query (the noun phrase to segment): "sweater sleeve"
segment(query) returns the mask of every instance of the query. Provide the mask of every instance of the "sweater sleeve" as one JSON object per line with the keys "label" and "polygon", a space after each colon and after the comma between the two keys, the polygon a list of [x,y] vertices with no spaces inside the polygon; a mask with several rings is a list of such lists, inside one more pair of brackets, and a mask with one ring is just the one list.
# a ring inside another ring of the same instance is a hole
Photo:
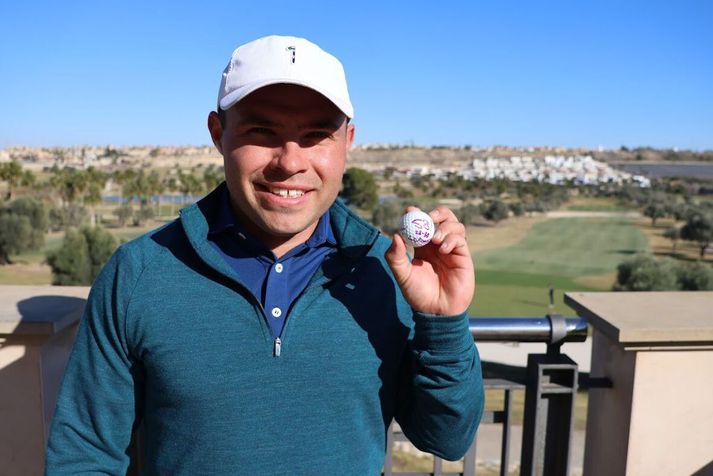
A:
{"label": "sweater sleeve", "polygon": [[481,367],[478,353],[468,328],[468,320],[465,314],[458,316],[438,316],[416,313],[414,317],[415,325],[402,367],[402,383],[399,387],[395,417],[407,437],[419,449],[450,460],[456,460],[462,457],[471,445],[483,412],[484,396]]}
{"label": "sweater sleeve", "polygon": [[134,425],[138,424],[142,389],[141,371],[130,355],[125,335],[126,300],[119,289],[127,285],[118,266],[120,250],[109,261],[93,285],[84,314],[80,322],[75,341],[65,372],[59,394],[47,446],[45,475],[107,474],[125,474],[129,463],[128,449]]}

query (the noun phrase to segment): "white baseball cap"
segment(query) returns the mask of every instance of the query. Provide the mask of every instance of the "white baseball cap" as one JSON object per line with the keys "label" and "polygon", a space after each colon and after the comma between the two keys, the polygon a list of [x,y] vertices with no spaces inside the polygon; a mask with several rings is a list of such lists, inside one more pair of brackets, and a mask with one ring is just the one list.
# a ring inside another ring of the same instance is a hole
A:
{"label": "white baseball cap", "polygon": [[218,108],[227,110],[249,94],[260,88],[274,84],[295,84],[315,90],[331,101],[349,118],[353,118],[354,112],[349,96],[344,69],[339,60],[316,45],[303,38],[287,36],[268,36],[245,44],[235,49],[228,64],[224,70],[218,96]]}

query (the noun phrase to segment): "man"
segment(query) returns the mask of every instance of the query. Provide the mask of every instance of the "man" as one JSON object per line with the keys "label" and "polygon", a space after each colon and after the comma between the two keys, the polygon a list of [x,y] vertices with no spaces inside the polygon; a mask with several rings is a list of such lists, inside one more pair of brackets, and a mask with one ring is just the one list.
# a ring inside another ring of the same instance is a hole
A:
{"label": "man", "polygon": [[335,474],[378,475],[383,464],[387,428],[394,417],[417,447],[453,460],[462,456],[471,443],[482,411],[483,395],[480,365],[465,314],[474,292],[474,272],[462,226],[448,209],[439,207],[430,213],[439,228],[431,244],[417,250],[413,262],[408,259],[404,242],[398,235],[391,242],[336,200],[347,155],[354,138],[353,113],[341,63],[305,39],[272,36],[238,47],[224,72],[217,111],[209,114],[208,125],[213,142],[224,158],[226,182],[197,203],[183,210],[178,220],[120,247],[94,283],[61,389],[47,450],[47,474],[125,473],[128,463],[127,450],[133,429],[143,421],[144,470],[149,474]]}

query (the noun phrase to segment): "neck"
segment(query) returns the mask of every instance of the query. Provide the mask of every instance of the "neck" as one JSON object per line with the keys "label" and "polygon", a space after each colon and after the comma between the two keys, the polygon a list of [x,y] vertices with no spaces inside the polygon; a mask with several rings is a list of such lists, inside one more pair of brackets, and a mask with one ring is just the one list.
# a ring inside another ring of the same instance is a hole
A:
{"label": "neck", "polygon": [[255,235],[267,248],[271,250],[276,257],[280,258],[297,246],[306,242],[313,234],[317,226],[318,222],[315,222],[313,225],[299,233],[288,237],[270,236],[261,236],[262,234]]}

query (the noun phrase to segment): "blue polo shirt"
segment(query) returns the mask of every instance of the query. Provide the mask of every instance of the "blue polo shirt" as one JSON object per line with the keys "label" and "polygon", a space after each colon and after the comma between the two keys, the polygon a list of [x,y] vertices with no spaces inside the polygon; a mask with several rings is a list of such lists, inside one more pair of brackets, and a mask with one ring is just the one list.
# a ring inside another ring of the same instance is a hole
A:
{"label": "blue polo shirt", "polygon": [[208,237],[210,243],[234,270],[242,283],[246,286],[263,306],[268,323],[274,339],[280,336],[288,314],[293,303],[305,288],[314,273],[327,255],[336,250],[336,243],[331,226],[328,211],[321,217],[313,234],[306,242],[295,247],[279,259],[258,240],[247,233],[240,225],[233,215],[230,205],[229,193],[225,187],[217,219],[210,226]]}

